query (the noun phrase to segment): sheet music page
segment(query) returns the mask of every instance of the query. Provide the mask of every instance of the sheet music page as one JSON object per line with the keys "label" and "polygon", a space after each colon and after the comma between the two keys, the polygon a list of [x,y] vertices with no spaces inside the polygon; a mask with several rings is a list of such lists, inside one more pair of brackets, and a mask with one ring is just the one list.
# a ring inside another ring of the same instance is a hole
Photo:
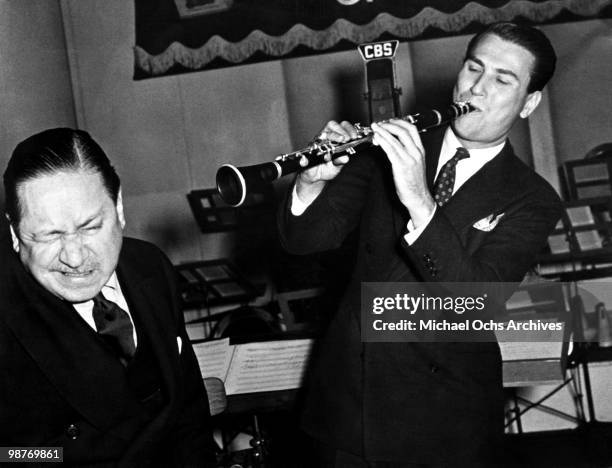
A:
{"label": "sheet music page", "polygon": [[300,387],[313,340],[309,339],[300,339],[298,340],[284,340],[236,345],[234,354],[225,384],[227,395],[292,389]]}
{"label": "sheet music page", "polygon": [[[515,341],[517,334],[505,331],[495,331],[503,361],[509,361],[539,359],[560,359],[563,345],[563,330],[543,330],[539,331],[528,331],[520,333],[525,341]],[[541,322],[550,323],[556,323],[556,320],[541,320]]]}
{"label": "sheet music page", "polygon": [[499,344],[503,362],[504,361],[528,360],[537,359],[561,359],[562,342],[500,342]]}
{"label": "sheet music page", "polygon": [[225,381],[232,357],[234,346],[229,345],[229,338],[223,339],[197,343],[193,344],[193,348],[197,358],[202,376],[203,378],[210,377],[216,377]]}
{"label": "sheet music page", "polygon": [[512,295],[506,302],[506,310],[509,311],[516,309],[522,308],[533,305],[533,302],[527,290],[516,290]]}

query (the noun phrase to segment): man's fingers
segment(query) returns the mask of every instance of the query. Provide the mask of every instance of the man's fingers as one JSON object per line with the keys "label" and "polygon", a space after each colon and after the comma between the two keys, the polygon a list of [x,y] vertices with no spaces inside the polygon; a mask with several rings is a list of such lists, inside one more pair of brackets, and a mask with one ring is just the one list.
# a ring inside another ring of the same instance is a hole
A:
{"label": "man's fingers", "polygon": [[380,124],[374,123],[372,126],[372,130],[374,130],[376,144],[378,144],[387,154],[389,158],[395,159],[400,157],[400,153],[402,149],[401,144],[387,129],[382,127]]}
{"label": "man's fingers", "polygon": [[342,121],[340,125],[344,130],[344,131],[348,133],[350,139],[355,139],[359,136],[357,130],[354,125],[347,121]]}
{"label": "man's fingers", "polygon": [[347,121],[340,123],[332,120],[325,126],[318,136],[319,139],[324,140],[329,140],[339,142],[345,142],[357,138],[358,134],[356,128],[352,124]]}
{"label": "man's fingers", "polygon": [[[325,164],[336,166],[340,166],[345,164],[350,160],[348,155],[341,156],[332,160],[332,153],[326,153],[323,158]],[[301,156],[299,160],[299,165],[302,167],[306,167],[309,163],[309,159],[305,156]]]}
{"label": "man's fingers", "polygon": [[337,166],[340,166],[345,164],[348,163],[349,159],[349,156],[347,155],[343,155],[345,156],[341,156],[335,159],[333,159],[333,164]]}
{"label": "man's fingers", "polygon": [[[409,146],[413,145],[418,150],[420,154],[424,154],[424,148],[422,144],[420,136],[417,129],[415,125],[411,124],[404,120],[398,119],[391,119],[390,124],[396,126],[395,130],[397,130],[397,135],[400,140],[405,146]],[[405,130],[404,133],[397,128]],[[406,135],[406,131],[408,135]]]}
{"label": "man's fingers", "polygon": [[383,123],[379,125],[379,128],[387,132],[398,144],[396,147],[399,154],[406,154],[413,159],[422,157],[424,151],[418,132],[414,126],[400,120],[391,120],[393,121]]}

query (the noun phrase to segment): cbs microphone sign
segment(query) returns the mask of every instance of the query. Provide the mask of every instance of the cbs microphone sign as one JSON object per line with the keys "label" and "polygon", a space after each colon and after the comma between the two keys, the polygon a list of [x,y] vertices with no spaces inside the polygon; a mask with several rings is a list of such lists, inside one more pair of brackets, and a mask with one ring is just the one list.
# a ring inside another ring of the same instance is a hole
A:
{"label": "cbs microphone sign", "polygon": [[364,61],[387,58],[393,58],[395,54],[399,41],[397,40],[391,40],[393,41],[375,42],[373,43],[359,44],[358,49]]}

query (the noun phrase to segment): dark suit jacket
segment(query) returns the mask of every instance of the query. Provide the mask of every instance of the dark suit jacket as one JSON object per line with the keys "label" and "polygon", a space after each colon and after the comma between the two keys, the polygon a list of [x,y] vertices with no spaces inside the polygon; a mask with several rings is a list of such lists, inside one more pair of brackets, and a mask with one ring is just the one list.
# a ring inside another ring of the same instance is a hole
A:
{"label": "dark suit jacket", "polygon": [[[363,455],[368,459],[424,463],[487,460],[503,432],[503,402],[500,353],[497,343],[362,343],[360,333],[360,284],[365,281],[374,282],[502,282],[521,281],[561,214],[559,198],[547,182],[518,160],[508,142],[502,152],[465,183],[444,207],[438,207],[435,216],[411,247],[403,240],[409,215],[397,198],[388,161],[383,152],[373,148],[371,154],[355,156],[304,213],[297,217],[290,215],[290,195],[280,213],[279,226],[284,247],[295,254],[336,248],[351,230],[358,228],[360,236],[354,273],[338,312],[330,324],[313,359],[303,419],[304,428],[314,437],[340,449]],[[427,134],[423,139],[426,150],[428,184],[432,187],[444,129]],[[490,215],[503,214],[494,230],[485,232],[472,227],[475,222]]]}
{"label": "dark suit jacket", "polygon": [[[101,345],[94,332],[80,317],[71,305],[60,300],[41,287],[23,268],[18,258],[6,243],[1,246],[2,260],[0,267],[0,429],[0,446],[64,446],[64,460],[76,466],[168,466],[214,466],[211,433],[208,427],[209,411],[200,371],[186,333],[178,299],[172,266],[164,255],[152,244],[125,238],[116,272],[131,312],[143,324],[136,332],[147,335],[157,359],[167,402],[153,419],[149,418],[128,387],[125,370],[110,350]],[[177,336],[182,339],[182,350],[179,355]]]}

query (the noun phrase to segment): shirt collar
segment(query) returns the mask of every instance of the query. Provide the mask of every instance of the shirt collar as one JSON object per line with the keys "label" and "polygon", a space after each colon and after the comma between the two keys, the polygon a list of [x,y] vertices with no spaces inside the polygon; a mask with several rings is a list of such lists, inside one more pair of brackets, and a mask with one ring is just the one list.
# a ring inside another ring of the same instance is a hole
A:
{"label": "shirt collar", "polygon": [[116,271],[113,271],[113,272],[106,283],[103,287],[103,289],[105,288],[109,288],[115,291],[119,291],[118,279],[116,273]]}
{"label": "shirt collar", "polygon": [[[492,147],[473,149],[469,149],[470,158],[489,160],[491,159],[501,152],[506,143],[506,139],[501,143]],[[443,148],[447,148],[450,153],[450,157],[448,159],[452,158],[457,148],[463,146],[450,126],[449,126],[445,133],[443,143]]]}

